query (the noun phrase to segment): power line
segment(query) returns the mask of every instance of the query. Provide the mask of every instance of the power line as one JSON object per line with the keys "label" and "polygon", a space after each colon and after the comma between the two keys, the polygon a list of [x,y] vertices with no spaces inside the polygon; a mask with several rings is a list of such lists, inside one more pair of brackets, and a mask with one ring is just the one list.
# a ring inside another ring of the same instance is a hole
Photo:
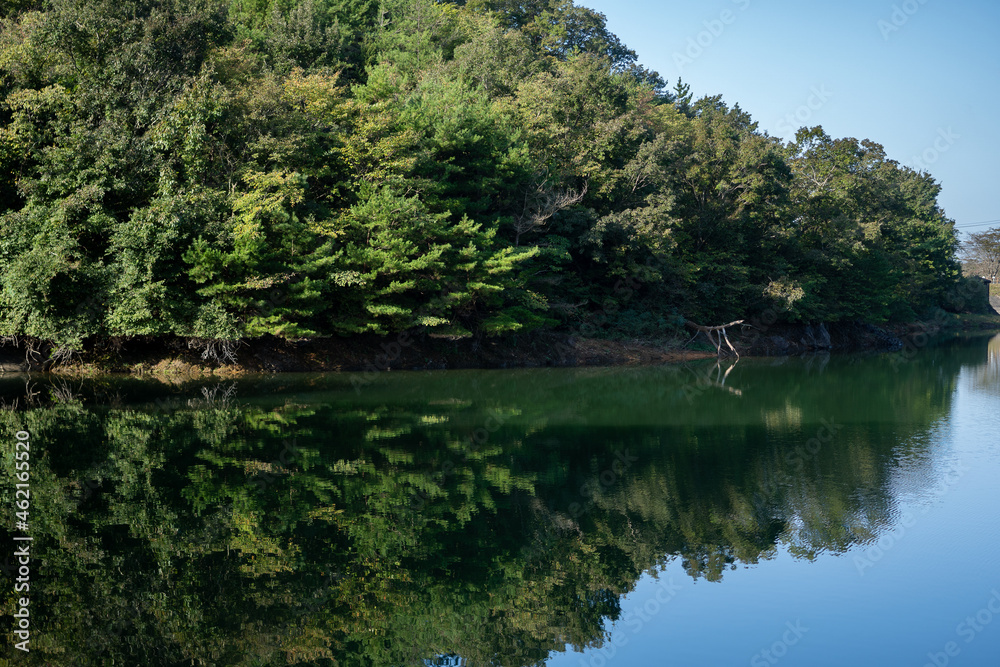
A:
{"label": "power line", "polygon": [[956,227],[970,227],[974,225],[987,225],[992,224],[995,222],[1000,222],[1000,220],[984,220],[980,222],[963,222],[956,225]]}
{"label": "power line", "polygon": [[975,227],[1000,223],[1000,220],[991,220],[987,221],[977,222],[957,224],[954,226],[957,228],[966,228]]}

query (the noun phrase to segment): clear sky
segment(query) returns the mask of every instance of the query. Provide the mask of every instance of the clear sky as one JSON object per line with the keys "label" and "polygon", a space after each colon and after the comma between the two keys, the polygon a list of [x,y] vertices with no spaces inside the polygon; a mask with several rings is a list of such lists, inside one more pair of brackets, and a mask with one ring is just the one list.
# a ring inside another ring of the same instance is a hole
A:
{"label": "clear sky", "polygon": [[608,28],[638,53],[640,63],[658,72],[672,85],[680,75],[696,96],[720,94],[729,105],[739,103],[769,134],[790,140],[798,127],[820,125],[833,137],[867,138],[883,145],[889,157],[911,167],[928,170],[943,186],[940,203],[962,231],[983,231],[1000,223],[1000,0],[576,0],[606,15]]}

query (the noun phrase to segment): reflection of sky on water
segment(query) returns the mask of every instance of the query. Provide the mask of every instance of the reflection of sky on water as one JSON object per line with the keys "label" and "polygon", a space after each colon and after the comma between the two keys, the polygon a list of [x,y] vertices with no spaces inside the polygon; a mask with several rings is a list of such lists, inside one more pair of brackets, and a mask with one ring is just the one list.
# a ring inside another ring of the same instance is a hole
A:
{"label": "reflection of sky on water", "polygon": [[[647,574],[622,603],[623,617],[607,624],[608,640],[601,649],[552,655],[550,667],[637,665],[924,665],[953,642],[953,664],[994,667],[1000,655],[1000,615],[982,613],[1000,589],[1000,485],[1000,336],[992,337],[982,363],[964,365],[954,386],[949,411],[918,432],[909,432],[887,464],[892,470],[888,487],[892,516],[888,526],[867,543],[856,544],[845,554],[820,553],[813,561],[793,557],[783,543],[773,558],[728,572],[722,582],[691,581],[676,560],[668,564],[657,580]],[[678,583],[681,590],[665,604],[650,604],[665,579]],[[981,615],[978,631],[966,620]],[[807,629],[793,634],[791,627]],[[988,616],[993,625],[981,623]]]}
{"label": "reflection of sky on water", "polygon": [[[176,595],[166,597],[167,615],[191,632],[226,633],[232,616],[277,618],[286,597],[296,623],[311,616],[298,610],[324,582],[333,583],[322,599],[343,605],[330,619],[348,637],[375,638],[382,659],[357,664],[526,665],[569,642],[592,649],[551,654],[551,665],[690,665],[771,664],[764,651],[785,665],[921,665],[956,637],[955,626],[982,608],[1000,582],[996,480],[1000,477],[997,359],[1000,340],[980,337],[929,347],[901,364],[879,355],[623,369],[559,369],[492,373],[384,374],[356,393],[345,376],[289,377],[185,387],[168,395],[148,383],[124,384],[120,394],[142,409],[90,409],[119,388],[81,383],[82,404],[53,406],[34,414],[50,460],[60,462],[50,488],[73,489],[99,476],[72,522],[51,514],[52,532],[79,540],[98,536],[109,555],[90,565],[90,575],[126,568],[125,603],[153,590],[185,591],[207,609],[224,598],[223,622],[193,619]],[[80,598],[77,542],[61,539],[44,546],[54,562],[68,563],[63,580],[48,574],[49,591],[60,585]],[[1000,616],[995,624],[961,647],[962,664],[978,665],[1000,653]],[[305,463],[266,481],[267,491],[247,495],[247,470],[276,471],[289,437]],[[188,578],[170,580],[140,556],[158,553],[165,534]],[[265,598],[242,601],[240,590],[268,580],[283,598],[275,607]],[[121,635],[103,600],[94,617],[107,640]],[[48,624],[49,636],[77,637],[68,612]],[[286,543],[311,555],[294,563],[273,548]],[[145,526],[146,542],[115,528],[118,524]],[[159,652],[166,641],[146,639],[146,646]],[[54,608],[70,597],[51,597]]]}

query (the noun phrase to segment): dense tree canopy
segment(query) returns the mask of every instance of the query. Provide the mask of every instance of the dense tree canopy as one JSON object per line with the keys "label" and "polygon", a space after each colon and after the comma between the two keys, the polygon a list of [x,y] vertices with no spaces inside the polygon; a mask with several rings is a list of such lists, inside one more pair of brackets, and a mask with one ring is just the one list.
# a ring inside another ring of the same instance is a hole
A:
{"label": "dense tree canopy", "polygon": [[804,128],[789,145],[760,131],[748,113],[713,96],[695,100],[681,81],[673,92],[606,28],[603,15],[565,0],[434,2],[430,0],[42,0],[3,3],[0,49],[0,335],[30,337],[73,351],[99,338],[170,335],[220,341],[263,335],[296,338],[423,328],[433,335],[457,337],[572,325],[597,309],[617,313],[607,326],[626,334],[666,333],[684,317],[722,321],[771,309],[787,320],[904,319],[944,303],[959,277],[953,224],[937,204],[938,183],[897,163],[874,142],[831,138],[819,128]]}

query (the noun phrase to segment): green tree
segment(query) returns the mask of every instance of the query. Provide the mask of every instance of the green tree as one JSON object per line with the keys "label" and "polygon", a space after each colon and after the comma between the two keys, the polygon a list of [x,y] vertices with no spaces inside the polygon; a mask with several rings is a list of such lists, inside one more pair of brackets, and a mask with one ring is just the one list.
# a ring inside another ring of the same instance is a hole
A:
{"label": "green tree", "polygon": [[943,297],[943,292],[956,282],[957,274],[954,258],[955,240],[953,224],[935,203],[940,187],[929,177],[901,167],[886,157],[883,148],[874,142],[851,139],[833,140],[819,128],[799,130],[792,164],[796,175],[793,194],[795,216],[791,226],[804,253],[799,261],[811,265],[821,296],[811,315],[831,319],[883,319],[910,315]]}

